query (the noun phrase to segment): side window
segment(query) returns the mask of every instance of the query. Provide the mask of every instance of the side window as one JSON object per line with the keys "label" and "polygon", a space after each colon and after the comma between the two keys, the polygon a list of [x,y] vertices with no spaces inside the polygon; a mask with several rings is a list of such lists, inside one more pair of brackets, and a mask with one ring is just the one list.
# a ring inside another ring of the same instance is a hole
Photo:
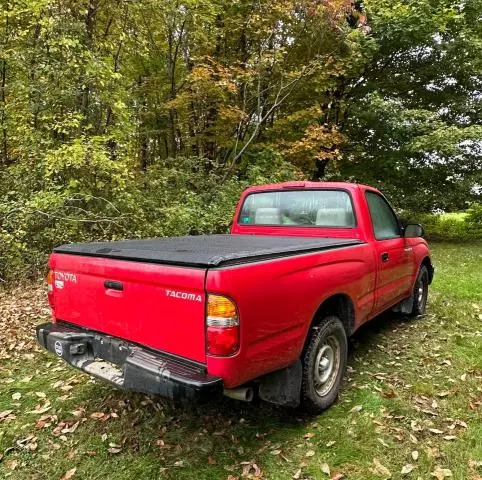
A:
{"label": "side window", "polygon": [[378,240],[400,237],[400,230],[398,221],[391,208],[383,197],[373,192],[367,191],[366,193],[366,197],[373,225],[375,237]]}

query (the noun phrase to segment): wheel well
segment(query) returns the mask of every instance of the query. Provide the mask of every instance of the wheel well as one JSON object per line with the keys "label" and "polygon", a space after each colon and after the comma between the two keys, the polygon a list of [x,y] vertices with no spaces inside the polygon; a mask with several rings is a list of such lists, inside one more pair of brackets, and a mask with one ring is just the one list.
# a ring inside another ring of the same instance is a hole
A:
{"label": "wheel well", "polygon": [[431,262],[430,257],[427,256],[422,260],[421,265],[425,265],[428,271],[429,277],[429,285],[432,281],[434,272],[434,269]]}
{"label": "wheel well", "polygon": [[315,314],[313,320],[311,327],[320,323],[327,315],[336,315],[342,322],[345,328],[347,335],[351,335],[354,330],[355,316],[355,312],[353,303],[350,297],[345,294],[337,294],[328,298],[320,305]]}

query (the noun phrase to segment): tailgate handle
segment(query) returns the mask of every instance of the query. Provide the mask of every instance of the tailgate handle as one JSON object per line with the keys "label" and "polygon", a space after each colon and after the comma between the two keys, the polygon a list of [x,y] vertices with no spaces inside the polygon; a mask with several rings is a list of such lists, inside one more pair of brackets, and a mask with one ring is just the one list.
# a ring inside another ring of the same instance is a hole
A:
{"label": "tailgate handle", "polygon": [[107,289],[111,289],[121,291],[123,291],[123,286],[122,282],[114,281],[110,280],[106,280],[104,283],[104,287]]}

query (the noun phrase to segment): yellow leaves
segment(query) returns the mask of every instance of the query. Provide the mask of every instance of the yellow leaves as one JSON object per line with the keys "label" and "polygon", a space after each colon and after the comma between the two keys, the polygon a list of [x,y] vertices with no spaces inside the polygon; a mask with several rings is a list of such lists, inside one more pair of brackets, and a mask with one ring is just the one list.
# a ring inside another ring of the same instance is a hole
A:
{"label": "yellow leaves", "polygon": [[294,160],[292,161],[300,165],[308,165],[312,163],[316,160],[336,160],[339,154],[339,147],[345,138],[345,135],[338,131],[336,127],[332,125],[329,126],[316,124],[311,124],[306,127],[302,139],[291,143],[286,148],[285,153]]}
{"label": "yellow leaves", "polygon": [[237,107],[233,105],[220,105],[219,110],[218,109],[220,119],[226,122],[233,123],[239,123],[242,119],[246,118],[246,112]]}
{"label": "yellow leaves", "polygon": [[237,71],[237,67],[226,66],[207,56],[204,62],[194,67],[191,72],[188,79],[192,92],[197,96],[222,97],[226,94],[237,94],[237,86],[235,80]]}

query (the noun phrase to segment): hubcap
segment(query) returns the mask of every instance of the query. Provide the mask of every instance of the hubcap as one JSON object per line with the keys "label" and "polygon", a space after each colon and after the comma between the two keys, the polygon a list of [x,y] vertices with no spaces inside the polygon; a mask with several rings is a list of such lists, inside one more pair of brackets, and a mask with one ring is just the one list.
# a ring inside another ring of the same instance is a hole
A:
{"label": "hubcap", "polygon": [[421,306],[423,300],[424,292],[423,283],[424,282],[420,281],[418,291],[418,302]]}
{"label": "hubcap", "polygon": [[329,336],[320,347],[314,363],[314,386],[316,393],[320,396],[326,395],[332,388],[336,380],[340,365],[340,345],[338,339],[334,336]]}

